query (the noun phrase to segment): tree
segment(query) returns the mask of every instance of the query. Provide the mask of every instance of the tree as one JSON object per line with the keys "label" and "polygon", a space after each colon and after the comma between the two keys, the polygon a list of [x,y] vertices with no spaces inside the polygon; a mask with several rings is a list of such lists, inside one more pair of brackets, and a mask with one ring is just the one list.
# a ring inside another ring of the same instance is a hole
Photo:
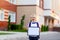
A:
{"label": "tree", "polygon": [[23,15],[21,21],[20,25],[20,29],[23,29],[24,23],[25,15]]}
{"label": "tree", "polygon": [[10,21],[11,16],[9,14],[8,21],[8,30],[10,30],[10,23],[11,19]]}

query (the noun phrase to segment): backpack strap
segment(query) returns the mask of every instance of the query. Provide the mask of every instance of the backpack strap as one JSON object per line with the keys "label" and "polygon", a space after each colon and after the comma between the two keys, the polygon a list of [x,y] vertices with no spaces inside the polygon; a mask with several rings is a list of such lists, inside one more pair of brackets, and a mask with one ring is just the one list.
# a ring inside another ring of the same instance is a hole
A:
{"label": "backpack strap", "polygon": [[[34,22],[38,25],[36,26],[39,27],[39,26],[38,22]],[[29,27],[31,27],[31,21],[29,24]]]}
{"label": "backpack strap", "polygon": [[31,21],[29,24],[29,27],[31,27]]}

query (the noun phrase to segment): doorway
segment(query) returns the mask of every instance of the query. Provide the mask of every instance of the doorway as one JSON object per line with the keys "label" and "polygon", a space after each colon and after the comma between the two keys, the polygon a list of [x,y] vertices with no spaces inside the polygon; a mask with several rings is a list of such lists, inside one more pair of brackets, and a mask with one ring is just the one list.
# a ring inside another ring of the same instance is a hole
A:
{"label": "doorway", "polygon": [[51,31],[53,30],[54,22],[54,18],[53,18],[49,16],[44,16],[44,25],[48,26],[50,32]]}

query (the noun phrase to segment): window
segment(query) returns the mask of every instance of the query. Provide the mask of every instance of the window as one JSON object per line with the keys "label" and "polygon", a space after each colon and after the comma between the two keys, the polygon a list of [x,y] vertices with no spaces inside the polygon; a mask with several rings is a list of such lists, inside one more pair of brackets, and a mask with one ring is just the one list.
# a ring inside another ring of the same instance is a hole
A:
{"label": "window", "polygon": [[10,17],[11,22],[15,22],[15,13],[14,12],[10,12],[9,14],[11,18]]}
{"label": "window", "polygon": [[0,19],[1,21],[4,20],[4,13],[0,13]]}
{"label": "window", "polygon": [[51,9],[52,7],[52,0],[44,0],[44,9]]}
{"label": "window", "polygon": [[4,13],[1,13],[1,20],[4,20]]}
{"label": "window", "polygon": [[4,13],[1,9],[0,11],[0,21],[3,21],[4,19]]}
{"label": "window", "polygon": [[11,17],[11,22],[15,22],[15,14],[14,13],[10,15]]}
{"label": "window", "polygon": [[11,3],[16,4],[16,0],[10,0]]}

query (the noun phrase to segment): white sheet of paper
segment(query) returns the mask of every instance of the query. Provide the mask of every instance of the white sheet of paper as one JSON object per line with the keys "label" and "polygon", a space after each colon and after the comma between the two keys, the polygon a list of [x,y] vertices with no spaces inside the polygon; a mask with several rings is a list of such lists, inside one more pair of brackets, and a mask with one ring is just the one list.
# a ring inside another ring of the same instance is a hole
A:
{"label": "white sheet of paper", "polygon": [[39,35],[39,28],[28,28],[28,35]]}
{"label": "white sheet of paper", "polygon": [[31,23],[31,27],[37,27],[37,24],[36,23],[34,24]]}

